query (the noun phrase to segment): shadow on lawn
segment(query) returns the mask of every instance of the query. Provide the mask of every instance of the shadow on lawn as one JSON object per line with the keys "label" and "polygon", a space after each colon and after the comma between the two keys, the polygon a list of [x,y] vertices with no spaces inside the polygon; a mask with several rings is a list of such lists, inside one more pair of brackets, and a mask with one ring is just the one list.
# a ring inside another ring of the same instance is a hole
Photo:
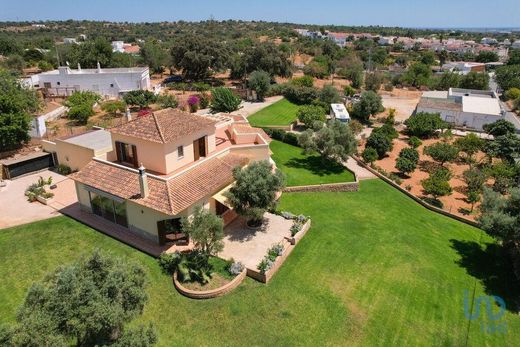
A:
{"label": "shadow on lawn", "polygon": [[487,243],[481,246],[477,242],[471,241],[452,240],[450,240],[452,248],[456,250],[461,257],[457,262],[460,266],[464,267],[470,275],[481,281],[485,289],[486,294],[499,296],[505,300],[507,310],[514,313],[518,313],[520,309],[520,281],[514,278],[512,266],[508,255],[501,246],[493,243]]}
{"label": "shadow on lawn", "polygon": [[305,169],[311,171],[313,174],[321,176],[335,174],[340,174],[347,170],[345,167],[331,160],[323,161],[320,156],[312,155],[314,156],[308,156],[304,158],[293,158],[285,163],[286,166],[292,168]]}

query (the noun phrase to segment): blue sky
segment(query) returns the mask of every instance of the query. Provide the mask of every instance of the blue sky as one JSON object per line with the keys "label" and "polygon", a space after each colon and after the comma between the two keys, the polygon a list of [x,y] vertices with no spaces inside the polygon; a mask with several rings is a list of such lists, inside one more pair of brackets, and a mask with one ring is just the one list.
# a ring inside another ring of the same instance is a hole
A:
{"label": "blue sky", "polygon": [[296,1],[278,0],[183,0],[52,0],[0,0],[0,21],[19,20],[82,19],[141,22],[170,21],[180,20],[195,21],[207,19],[212,16],[216,19],[232,19],[259,20],[313,24],[376,25],[390,26],[425,27],[520,27],[520,0],[300,0]]}

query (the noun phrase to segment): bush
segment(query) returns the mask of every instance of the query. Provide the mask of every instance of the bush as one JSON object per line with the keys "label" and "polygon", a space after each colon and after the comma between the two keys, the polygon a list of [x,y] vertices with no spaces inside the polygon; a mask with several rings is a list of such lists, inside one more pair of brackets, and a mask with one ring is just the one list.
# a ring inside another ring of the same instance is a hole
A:
{"label": "bush", "polygon": [[370,147],[376,150],[378,156],[380,160],[385,156],[387,152],[391,151],[393,147],[392,140],[382,132],[373,131],[367,140],[366,147]]}
{"label": "bush", "polygon": [[241,102],[241,99],[233,93],[230,89],[222,87],[217,87],[212,92],[212,101],[210,107],[212,113],[224,112],[229,113],[238,110],[239,106]]}
{"label": "bush", "polygon": [[513,88],[508,89],[504,94],[507,100],[515,100],[520,98],[520,88],[513,87]]}
{"label": "bush", "polygon": [[396,162],[396,167],[400,172],[404,174],[408,174],[412,172],[416,169],[419,159],[419,154],[416,149],[410,148],[403,148],[400,152]]}
{"label": "bush", "polygon": [[175,271],[177,268],[177,266],[180,261],[181,256],[179,252],[171,253],[167,253],[163,252],[158,259],[158,263],[161,268],[165,274],[172,275]]}
{"label": "bush", "polygon": [[126,104],[122,101],[114,100],[110,100],[112,101],[108,101],[104,102],[101,106],[101,109],[106,112],[112,116],[114,116],[119,112],[125,112],[126,108]]}
{"label": "bush", "polygon": [[133,106],[137,106],[142,109],[148,107],[152,103],[154,103],[157,99],[156,95],[152,92],[147,90],[133,90],[128,92],[123,96],[123,100],[124,100],[126,104]]}
{"label": "bush", "polygon": [[319,98],[320,100],[328,105],[332,103],[337,103],[341,101],[341,98],[337,89],[332,85],[328,84],[329,85],[325,85],[319,93]]}
{"label": "bush", "polygon": [[72,169],[68,166],[64,164],[60,164],[56,167],[56,171],[58,174],[65,175],[70,175],[68,174],[72,173]]}
{"label": "bush", "polygon": [[344,88],[344,92],[345,96],[350,97],[354,96],[356,93],[356,89],[355,89],[351,86],[350,85],[346,85]]}
{"label": "bush", "polygon": [[302,105],[303,104],[310,104],[319,97],[319,91],[317,88],[304,86],[297,86],[290,84],[284,88],[283,95],[290,101],[296,104]]}
{"label": "bush", "polygon": [[271,76],[265,71],[258,70],[253,72],[249,75],[247,83],[248,87],[256,92],[258,100],[263,101],[265,96],[269,89],[271,80]]}
{"label": "bush", "polygon": [[373,130],[373,132],[380,133],[387,137],[391,140],[395,139],[399,137],[399,135],[397,131],[392,125],[388,124],[384,124],[384,125],[380,127]]}
{"label": "bush", "polygon": [[306,106],[301,106],[298,110],[297,114],[299,121],[303,123],[307,127],[312,127],[315,121],[325,122],[326,118],[326,111],[322,107],[313,105],[304,105]]}
{"label": "bush", "polygon": [[377,160],[379,155],[375,148],[370,147],[366,147],[362,154],[362,157],[365,162],[369,164],[371,164]]}
{"label": "bush", "polygon": [[410,136],[415,136],[421,138],[430,138],[435,134],[438,129],[443,129],[447,127],[447,123],[442,120],[439,113],[431,113],[421,112],[414,115],[407,119],[404,123],[407,126],[406,131]]}
{"label": "bush", "polygon": [[86,103],[84,103],[79,105],[75,105],[70,108],[68,112],[68,117],[69,119],[74,120],[79,124],[86,124],[89,118],[94,115],[94,111],[91,104]]}
{"label": "bush", "polygon": [[294,146],[298,146],[298,135],[294,133],[290,132],[286,132],[284,137],[283,138],[283,142]]}
{"label": "bush", "polygon": [[161,108],[174,108],[178,107],[178,101],[176,97],[172,95],[168,94],[165,94],[158,96],[157,101]]}
{"label": "bush", "polygon": [[310,76],[306,75],[306,76],[299,77],[297,78],[293,78],[290,82],[292,85],[302,87],[313,87],[314,83],[314,80],[312,76]]}
{"label": "bush", "polygon": [[293,224],[290,229],[291,235],[291,236],[295,236],[301,229],[302,228],[302,224],[297,222],[293,222]]}
{"label": "bush", "polygon": [[411,136],[408,141],[409,145],[413,148],[418,148],[422,143],[422,142],[418,137],[414,136]]}
{"label": "bush", "polygon": [[229,269],[228,270],[231,275],[236,276],[240,274],[244,269],[244,265],[240,262],[233,262],[229,267]]}
{"label": "bush", "polygon": [[267,134],[269,136],[273,139],[295,146],[299,146],[298,140],[298,136],[296,133],[288,132],[284,131],[283,129],[279,129],[263,128],[263,129]]}
{"label": "bush", "polygon": [[283,211],[281,214],[282,217],[288,220],[290,220],[294,219],[294,215],[290,212]]}
{"label": "bush", "polygon": [[383,111],[382,99],[379,95],[372,91],[366,91],[361,94],[360,100],[353,105],[353,116],[363,121],[367,122],[371,116]]}

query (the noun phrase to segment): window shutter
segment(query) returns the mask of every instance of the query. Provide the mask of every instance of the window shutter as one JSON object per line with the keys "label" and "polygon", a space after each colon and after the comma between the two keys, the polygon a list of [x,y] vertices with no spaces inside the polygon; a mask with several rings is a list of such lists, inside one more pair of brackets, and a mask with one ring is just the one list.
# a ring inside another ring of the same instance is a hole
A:
{"label": "window shutter", "polygon": [[135,145],[132,145],[132,149],[133,163],[134,167],[138,168],[137,167],[139,166],[138,161],[137,153],[137,149]]}
{"label": "window shutter", "polygon": [[121,142],[117,141],[116,140],[115,145],[116,154],[117,160],[118,162],[122,162],[122,153],[121,155],[122,150],[121,146]]}

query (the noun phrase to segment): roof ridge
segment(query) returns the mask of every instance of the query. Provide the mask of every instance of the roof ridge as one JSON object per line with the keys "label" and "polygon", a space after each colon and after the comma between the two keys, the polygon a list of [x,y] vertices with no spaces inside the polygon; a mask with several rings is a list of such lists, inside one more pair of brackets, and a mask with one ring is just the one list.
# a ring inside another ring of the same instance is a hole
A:
{"label": "roof ridge", "polygon": [[166,142],[161,128],[156,115],[154,111],[152,114],[152,115],[154,119],[155,124],[162,142],[164,143]]}

